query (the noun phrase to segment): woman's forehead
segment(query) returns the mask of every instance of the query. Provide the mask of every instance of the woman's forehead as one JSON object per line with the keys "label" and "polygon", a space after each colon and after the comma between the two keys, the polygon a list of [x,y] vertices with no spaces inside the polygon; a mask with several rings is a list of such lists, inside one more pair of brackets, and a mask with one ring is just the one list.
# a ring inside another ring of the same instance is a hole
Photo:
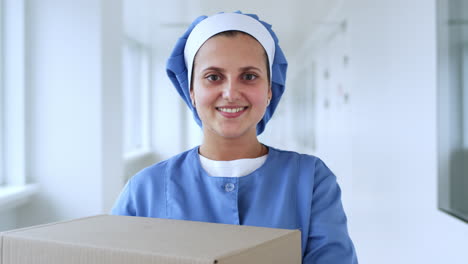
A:
{"label": "woman's forehead", "polygon": [[[243,33],[232,36],[217,35],[207,40],[199,49],[195,57],[194,64],[200,66],[201,68],[213,66],[220,67],[223,65],[245,67],[251,66],[256,67],[266,67],[265,60],[266,53],[261,44],[254,38]],[[221,65],[209,65],[211,64],[223,64]]]}

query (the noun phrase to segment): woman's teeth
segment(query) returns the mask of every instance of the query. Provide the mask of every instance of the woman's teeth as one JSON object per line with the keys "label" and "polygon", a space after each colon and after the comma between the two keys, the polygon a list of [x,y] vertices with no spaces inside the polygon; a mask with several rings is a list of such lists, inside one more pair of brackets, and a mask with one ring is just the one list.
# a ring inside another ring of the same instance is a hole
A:
{"label": "woman's teeth", "polygon": [[244,110],[244,107],[239,107],[241,108],[218,108],[220,111],[230,113],[236,113],[241,111]]}

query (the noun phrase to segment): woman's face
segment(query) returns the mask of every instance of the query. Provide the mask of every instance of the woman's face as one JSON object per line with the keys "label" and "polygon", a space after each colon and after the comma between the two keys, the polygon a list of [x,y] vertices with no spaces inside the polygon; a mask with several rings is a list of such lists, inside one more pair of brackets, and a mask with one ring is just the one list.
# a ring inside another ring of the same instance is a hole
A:
{"label": "woman's face", "polygon": [[240,33],[233,36],[218,35],[206,41],[199,50],[194,60],[191,96],[199,116],[202,121],[205,136],[215,135],[225,138],[237,138],[245,136],[256,136],[256,125],[263,118],[271,93],[269,86],[265,52],[260,43],[249,35]]}

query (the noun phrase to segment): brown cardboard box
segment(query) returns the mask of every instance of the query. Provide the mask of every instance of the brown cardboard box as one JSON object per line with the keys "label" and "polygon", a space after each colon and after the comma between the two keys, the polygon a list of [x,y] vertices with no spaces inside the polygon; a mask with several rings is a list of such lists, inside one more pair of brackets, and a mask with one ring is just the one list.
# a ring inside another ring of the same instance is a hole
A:
{"label": "brown cardboard box", "polygon": [[198,264],[207,263],[230,264],[234,263],[251,264],[301,264],[301,246],[300,231],[246,226],[229,225],[187,221],[136,217],[99,215],[86,218],[9,231],[0,234],[0,264],[121,264],[125,263],[140,264],[158,263],[165,264]]}

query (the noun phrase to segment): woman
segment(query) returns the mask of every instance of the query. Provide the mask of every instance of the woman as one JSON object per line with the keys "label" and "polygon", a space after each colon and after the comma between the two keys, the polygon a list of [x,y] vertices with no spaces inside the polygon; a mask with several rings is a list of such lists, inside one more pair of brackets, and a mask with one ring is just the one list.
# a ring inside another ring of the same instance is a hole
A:
{"label": "woman", "polygon": [[179,39],[167,65],[167,73],[179,93],[192,111],[197,122],[203,129],[203,141],[201,145],[143,170],[128,182],[113,209],[112,214],[165,218],[292,229],[301,229],[303,263],[357,263],[354,247],[348,234],[346,217],[342,207],[340,189],[333,174],[320,159],[312,156],[277,149],[261,144],[257,138],[274,112],[284,90],[287,62],[278,44],[278,40],[269,25],[259,20],[257,16],[239,13],[219,13],[210,17],[200,17],[194,21],[185,34]]}

